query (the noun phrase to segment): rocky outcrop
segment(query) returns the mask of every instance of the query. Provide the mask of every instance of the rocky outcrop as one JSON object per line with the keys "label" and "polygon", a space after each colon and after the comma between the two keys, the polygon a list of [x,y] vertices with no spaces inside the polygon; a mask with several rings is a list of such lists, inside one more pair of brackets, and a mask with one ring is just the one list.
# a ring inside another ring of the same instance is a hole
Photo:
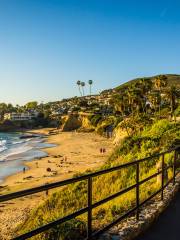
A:
{"label": "rocky outcrop", "polygon": [[124,138],[128,136],[126,131],[124,130],[118,125],[114,130],[113,134],[114,138],[113,143],[115,144],[113,145],[118,145]]}
{"label": "rocky outcrop", "polygon": [[[90,120],[90,116],[93,114],[85,113],[80,113],[76,114],[71,114],[67,115],[62,118],[62,123],[61,130],[64,131],[71,131],[75,130],[82,131],[95,131],[100,134],[102,135],[106,135],[105,132],[108,125],[109,127],[111,122],[110,122],[105,119],[105,120],[100,122],[96,127],[92,125],[91,121]],[[114,130],[112,127],[112,131],[113,141],[114,145],[118,145],[127,135],[127,132],[124,130],[118,125]]]}
{"label": "rocky outcrop", "polygon": [[62,126],[62,131],[72,131],[77,129],[81,127],[81,122],[78,115],[67,115],[69,116],[65,116],[63,119],[63,123],[64,122]]}
{"label": "rocky outcrop", "polygon": [[89,119],[89,114],[77,113],[79,114],[71,114],[64,117],[63,117],[62,121],[63,123],[61,129],[63,131],[67,131],[80,130],[85,130],[87,131],[94,130],[94,128],[91,123]]}

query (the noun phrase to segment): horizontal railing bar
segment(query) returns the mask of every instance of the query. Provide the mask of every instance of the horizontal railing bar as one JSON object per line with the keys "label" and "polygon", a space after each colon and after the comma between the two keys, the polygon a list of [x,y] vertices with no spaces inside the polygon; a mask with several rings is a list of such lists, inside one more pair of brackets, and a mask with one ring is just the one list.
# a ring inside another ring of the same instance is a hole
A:
{"label": "horizontal railing bar", "polygon": [[170,165],[169,165],[163,169],[165,170],[165,171],[169,169],[174,167],[174,165],[172,164]]}
{"label": "horizontal railing bar", "polygon": [[129,167],[141,162],[157,157],[175,150],[179,148],[179,147],[168,151],[151,156],[148,157],[143,159],[138,160],[121,165],[111,168],[102,170],[92,173],[82,176],[74,178],[72,178],[58,182],[47,184],[46,185],[33,188],[16,192],[0,196],[0,202],[8,201],[14,199],[37,193],[55,188],[60,187],[74,183],[81,181],[86,180],[91,177],[96,177],[103,174],[109,173],[113,171],[120,170],[124,168]]}
{"label": "horizontal railing bar", "polygon": [[[104,228],[98,231],[93,234],[94,237],[101,234],[109,229],[115,225],[120,222],[124,219],[126,218],[131,214],[135,212],[138,208],[138,207],[136,207],[126,213],[122,216],[120,217],[116,220],[110,224],[108,225]],[[143,207],[142,206],[156,196],[161,192],[161,189],[160,189],[153,194],[147,199],[141,203],[140,202],[139,207]],[[170,183],[171,181],[172,183],[173,179],[170,179],[163,188],[166,188]],[[169,165],[168,167],[170,167]],[[159,173],[160,175],[160,172]]]}
{"label": "horizontal railing bar", "polygon": [[172,177],[163,187],[164,190],[174,179]]}
{"label": "horizontal railing bar", "polygon": [[139,207],[134,207],[134,208],[130,210],[123,215],[121,216],[113,222],[106,226],[102,229],[98,231],[97,231],[91,235],[93,236],[91,237],[95,237],[103,233],[104,232],[105,232],[115,225],[120,222],[126,218],[130,215],[134,213],[138,208]]}
{"label": "horizontal railing bar", "polygon": [[139,180],[139,185],[141,185],[150,180],[163,173],[161,172],[163,171],[160,171],[156,173],[140,181]]}
{"label": "horizontal railing bar", "polygon": [[[94,177],[124,168],[135,165],[135,164],[160,156],[178,149],[180,148],[178,147],[159,154],[135,161],[118,166],[108,169],[103,170],[82,176],[65,180],[59,182],[53,183],[38,187],[13,193],[8,194],[0,196],[0,202],[2,202],[25,196],[36,193],[48,190],[54,188],[89,179],[90,178]],[[76,217],[87,212],[88,212],[89,207],[86,207],[82,209],[65,217],[49,223],[43,226],[24,234],[17,237],[13,238],[13,240],[21,240],[33,237],[34,236],[48,230],[53,227],[59,225]],[[93,204],[92,203],[91,209],[95,208],[119,196],[128,192],[138,186],[135,184],[131,186],[102,200]],[[93,236],[94,236],[98,235],[107,230],[116,224],[121,221],[132,213],[133,213],[139,208],[135,207],[104,228],[104,229],[100,230],[93,234]],[[139,207],[141,207],[142,206],[151,199],[153,198],[163,190],[161,189],[160,189],[141,203],[140,203]],[[161,172],[156,173],[141,181],[137,185],[142,184],[150,180],[160,174],[162,174],[162,170]],[[169,183],[173,181],[172,177],[163,187],[163,189],[167,187]],[[166,170],[170,168],[174,166],[172,165],[169,166],[164,169]],[[175,174],[177,175],[179,171]]]}
{"label": "horizontal railing bar", "polygon": [[108,197],[93,204],[92,205],[92,209],[97,207],[109,201],[122,195],[130,191],[136,187],[138,185],[136,184],[133,185],[125,189],[123,189],[123,190]]}
{"label": "horizontal railing bar", "polygon": [[37,193],[41,192],[55,188],[60,187],[74,183],[85,180],[87,180],[86,176],[81,176],[83,177],[73,178],[69,179],[58,182],[47,184],[46,185],[33,188],[16,192],[0,196],[0,202],[8,201],[13,199],[22,197]]}
{"label": "horizontal railing bar", "polygon": [[[43,232],[50,229],[52,227],[61,224],[78,216],[88,211],[88,207],[85,208],[80,210],[72,214],[60,219],[45,225],[39,228],[20,236],[12,239],[15,240],[26,239]],[[92,205],[92,209],[97,207],[123,194],[135,188],[137,184],[132,185],[132,186],[117,193]],[[105,231],[106,228],[110,228],[113,223],[113,225],[117,224],[115,222],[118,221],[118,222],[122,220],[133,211],[133,212],[137,210],[137,208],[134,208],[119,218],[114,222],[111,224],[105,227],[104,229],[100,230],[101,231]],[[160,189],[139,205],[140,207],[153,198],[162,191]],[[164,187],[165,189],[173,179],[170,179],[166,184]],[[156,175],[160,174],[160,172],[157,174],[153,174]],[[140,184],[142,183],[141,181]],[[99,232],[97,233],[100,234]]]}
{"label": "horizontal railing bar", "polygon": [[[153,198],[157,195],[163,190],[161,189],[160,189],[157,191],[152,195],[141,203],[140,202],[140,207],[141,207],[147,202]],[[173,180],[173,178],[169,180],[163,187],[164,190]]]}
{"label": "horizontal railing bar", "polygon": [[[152,179],[161,174],[162,174],[162,170],[158,172],[140,181],[139,182],[140,186],[141,185],[146,182]],[[168,169],[173,167],[173,165],[171,165],[167,166],[165,169],[164,167],[164,171],[168,170]]]}
{"label": "horizontal railing bar", "polygon": [[145,200],[144,201],[140,203],[139,207],[141,207],[146,203],[156,196],[157,195],[163,190],[161,189],[160,189],[157,191]]}
{"label": "horizontal railing bar", "polygon": [[29,232],[22,235],[16,237],[11,240],[22,240],[30,238],[36,235],[48,230],[53,227],[61,224],[65,222],[75,218],[76,217],[77,217],[82,214],[86,213],[88,211],[88,207],[84,208],[76,212],[65,217],[49,223],[43,226]]}
{"label": "horizontal railing bar", "polygon": [[[18,240],[19,238],[20,237],[20,239],[27,239],[29,234],[30,237],[39,234],[37,233],[41,233],[56,225],[62,224],[62,223],[72,219],[86,212],[87,212],[88,208],[89,207],[87,207],[66,217],[53,222],[43,226],[28,233],[13,239],[14,240]],[[98,202],[93,204],[91,208],[95,208],[123,194],[124,194],[133,189],[136,187],[136,184],[135,184],[123,190],[109,197]],[[82,211],[83,209],[83,213]]]}

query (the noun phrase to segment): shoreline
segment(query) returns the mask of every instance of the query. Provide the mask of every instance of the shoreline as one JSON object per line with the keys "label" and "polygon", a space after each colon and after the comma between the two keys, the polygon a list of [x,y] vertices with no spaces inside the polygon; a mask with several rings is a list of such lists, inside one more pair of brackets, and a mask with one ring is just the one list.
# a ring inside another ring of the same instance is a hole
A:
{"label": "shoreline", "polygon": [[[4,181],[0,185],[1,185],[0,194],[9,192],[16,191],[38,186],[45,184],[63,180],[71,177],[75,174],[82,173],[88,170],[92,170],[102,166],[105,161],[113,148],[112,140],[102,137],[95,133],[62,132],[51,129],[40,129],[28,131],[28,133],[35,134],[40,134],[45,136],[44,142],[48,144],[53,144],[56,146],[45,148],[39,150],[43,152],[48,155],[28,161],[22,161],[23,164],[27,169],[24,174],[22,171],[12,175],[5,177]],[[106,153],[100,154],[99,150],[102,146],[106,149]],[[50,167],[49,171],[46,170]]]}
{"label": "shoreline", "polygon": [[[87,133],[65,132],[57,132],[57,134],[49,135],[45,141],[48,143],[58,144],[54,147],[42,149],[42,151],[47,152],[49,156],[41,159],[36,159],[26,163],[30,169],[23,173],[19,173],[10,176],[0,185],[5,187],[0,189],[0,194],[4,194],[30,188],[39,186],[48,183],[60,181],[67,179],[78,173],[84,173],[88,170],[96,169],[104,164],[114,147],[112,140],[100,136],[96,133]],[[0,205],[0,239],[5,240],[11,239],[17,226],[25,221],[33,209],[37,207],[47,199],[47,196],[45,192],[42,192],[14,200],[13,199],[9,205],[9,202]],[[104,154],[100,153],[100,148],[102,147],[106,149],[106,153]],[[49,166],[53,170],[50,172],[45,171]],[[49,196],[58,189],[56,189],[49,191]],[[41,129],[41,133],[45,131],[47,134],[47,129]],[[37,169],[36,162],[38,162],[38,167]],[[33,132],[36,133],[37,129]]]}
{"label": "shoreline", "polygon": [[[0,166],[3,171],[1,172],[0,177],[0,188],[1,190],[2,186],[7,179],[12,176],[22,172],[24,167],[29,171],[29,167],[28,162],[30,162],[34,160],[35,159],[41,159],[48,156],[48,153],[43,150],[49,148],[56,146],[53,144],[51,144],[47,142],[47,137],[46,135],[39,132],[40,133],[30,132],[29,130],[26,132],[19,132],[17,136],[19,138],[12,141],[12,148],[6,150],[10,151],[10,154],[6,152],[4,158],[7,158],[7,160],[0,161]],[[5,151],[0,152],[0,156],[2,152],[2,157]],[[13,147],[17,145],[14,144],[18,144],[18,148]],[[25,136],[28,136],[24,138],[20,138],[25,135]],[[14,153],[12,150],[14,148]],[[18,149],[17,153],[16,151]]]}

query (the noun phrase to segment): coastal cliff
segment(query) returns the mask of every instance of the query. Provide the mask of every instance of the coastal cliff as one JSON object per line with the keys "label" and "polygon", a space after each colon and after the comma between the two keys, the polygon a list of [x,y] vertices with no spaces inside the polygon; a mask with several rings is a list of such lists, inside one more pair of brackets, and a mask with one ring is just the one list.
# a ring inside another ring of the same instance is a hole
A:
{"label": "coastal cliff", "polygon": [[92,114],[81,113],[77,113],[79,114],[73,114],[67,115],[62,118],[62,123],[61,130],[67,132],[65,131],[82,130],[87,131],[91,131],[95,129],[91,123],[89,119],[89,116]]}

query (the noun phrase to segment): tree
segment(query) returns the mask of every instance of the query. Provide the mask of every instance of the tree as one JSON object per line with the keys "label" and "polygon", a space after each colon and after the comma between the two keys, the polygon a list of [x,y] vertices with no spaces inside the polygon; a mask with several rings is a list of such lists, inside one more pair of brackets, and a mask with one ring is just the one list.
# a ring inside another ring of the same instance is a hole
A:
{"label": "tree", "polygon": [[88,82],[90,87],[90,97],[91,95],[91,94],[92,90],[91,92],[92,88],[93,80],[89,80]]}
{"label": "tree", "polygon": [[162,89],[166,87],[167,85],[167,79],[166,75],[160,75],[156,77],[155,80],[155,87],[158,89],[160,96],[159,110],[159,114],[160,114],[161,108],[161,97]]}
{"label": "tree", "polygon": [[171,86],[168,90],[167,88],[166,95],[168,98],[170,102],[171,112],[171,117],[173,117],[174,112],[176,108],[176,97],[178,97],[178,92],[175,86]]}
{"label": "tree", "polygon": [[139,86],[142,90],[142,92],[144,95],[151,91],[152,89],[153,84],[151,79],[147,78],[142,78],[140,81],[140,86]]}
{"label": "tree", "polygon": [[85,83],[86,82],[81,82],[81,84],[83,96],[85,95],[84,91]]}
{"label": "tree", "polygon": [[134,110],[136,110],[136,113],[139,114],[140,110],[143,109],[144,111],[145,101],[144,97],[142,93],[142,89],[134,87],[131,88],[129,88],[127,92],[128,99],[129,103],[129,107],[132,114],[134,114]]}
{"label": "tree", "polygon": [[79,79],[76,84],[78,85],[78,88],[81,96],[82,96],[81,87],[81,81]]}
{"label": "tree", "polygon": [[26,109],[30,110],[34,109],[32,110],[37,109],[38,103],[39,102],[33,101],[31,102],[29,102],[25,105]]}
{"label": "tree", "polygon": [[114,106],[114,109],[119,112],[121,112],[122,116],[124,113],[125,109],[124,96],[119,94],[115,94],[112,98],[111,97],[110,104]]}
{"label": "tree", "polygon": [[160,75],[156,77],[155,80],[155,86],[159,91],[163,90],[161,89],[167,86],[167,79],[166,75]]}
{"label": "tree", "polygon": [[159,91],[155,91],[151,92],[152,93],[148,96],[148,100],[149,99],[151,104],[155,111],[157,111],[158,107],[159,109],[159,113],[160,111],[161,97],[161,95]]}

